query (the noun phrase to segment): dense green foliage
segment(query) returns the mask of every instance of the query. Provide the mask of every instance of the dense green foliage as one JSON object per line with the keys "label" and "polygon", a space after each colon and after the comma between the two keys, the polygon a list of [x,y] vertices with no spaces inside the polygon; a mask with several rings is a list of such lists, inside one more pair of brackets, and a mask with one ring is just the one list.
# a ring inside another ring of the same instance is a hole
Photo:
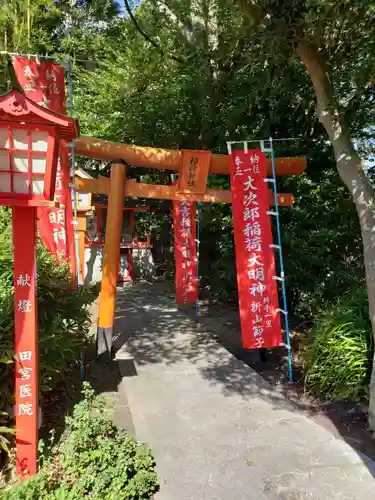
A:
{"label": "dense green foliage", "polygon": [[[30,0],[27,11],[22,1],[10,0],[0,16],[0,48],[11,50],[48,52],[64,63],[65,53],[73,57],[74,113],[79,120],[83,134],[124,142],[173,148],[201,148],[226,153],[226,140],[296,138],[274,142],[277,156],[305,155],[308,161],[307,173],[297,178],[278,179],[278,191],[292,191],[296,198],[295,206],[281,211],[282,234],[290,311],[298,321],[315,322],[314,330],[318,331],[321,318],[317,313],[331,308],[339,322],[341,314],[337,299],[355,289],[364,289],[361,236],[356,212],[351,197],[338,176],[332,151],[325,132],[316,115],[315,95],[308,75],[292,48],[296,34],[311,38],[329,63],[335,98],[348,123],[350,134],[359,140],[371,137],[374,120],[373,87],[374,29],[372,1],[334,2],[329,0],[253,1],[209,0],[200,2],[187,0],[144,0],[134,12],[138,26],[148,37],[147,41],[129,17],[117,17],[115,4],[109,0],[71,1]],[[235,300],[237,295],[231,207],[207,204],[201,207],[201,244],[200,267],[202,291],[212,296],[227,300]],[[151,230],[156,258],[163,272],[173,270],[170,202],[151,201],[154,211],[149,214],[138,214],[137,229],[140,234]],[[169,172],[128,168],[128,175],[146,182],[170,184]],[[5,55],[0,68],[0,85],[3,90],[10,86],[11,76]],[[80,159],[80,163],[94,174],[105,173],[102,162]],[[271,12],[266,21],[257,28],[248,14],[249,5],[254,13]],[[225,189],[229,187],[228,177],[211,176],[209,186]]]}
{"label": "dense green foliage", "polygon": [[[292,191],[296,198],[295,206],[281,211],[282,233],[289,305],[293,316],[318,332],[323,312],[327,310],[337,326],[344,319],[346,306],[336,300],[354,289],[365,290],[361,235],[356,212],[350,195],[338,176],[331,148],[315,113],[315,95],[305,69],[296,58],[287,40],[283,23],[297,18],[305,31],[313,34],[332,64],[335,95],[342,105],[350,130],[358,139],[367,137],[373,109],[369,79],[368,55],[373,49],[368,38],[371,21],[363,16],[364,10],[356,5],[353,12],[366,42],[361,42],[341,10],[330,2],[292,2],[294,8],[280,13],[278,2],[265,2],[267,8],[273,9],[272,30],[259,35],[233,2],[223,0],[199,3],[172,0],[164,3],[163,9],[157,1],[147,0],[135,12],[137,21],[155,44],[147,42],[128,19],[119,21],[106,39],[107,51],[95,68],[86,72],[77,67],[75,75],[75,108],[80,116],[83,133],[119,141],[168,147],[207,148],[219,152],[226,152],[226,140],[266,138],[296,138],[274,142],[277,156],[305,155],[308,160],[308,169],[303,176],[279,180],[278,191]],[[216,298],[235,300],[237,295],[231,207],[216,205],[203,205],[200,210],[201,224],[200,267],[202,291]],[[172,247],[171,232],[165,229],[171,222],[165,215],[171,207],[165,202],[153,202],[156,215],[139,215],[138,227],[152,230],[156,255],[171,260],[172,253],[158,249]],[[351,350],[351,360],[359,367],[365,358],[364,372],[358,369],[359,383],[349,383],[346,392],[343,383],[340,396],[359,397],[369,379],[369,357],[372,351],[368,342],[364,351]],[[170,183],[169,174],[137,170],[135,176],[143,175],[143,182]],[[208,180],[212,187],[229,188],[228,178],[215,176]],[[341,369],[341,360],[337,356],[332,359],[332,370]],[[367,320],[362,333],[370,340],[371,326]],[[348,46],[354,43],[359,52],[348,51]],[[325,384],[313,388],[331,392]],[[100,166],[87,162],[86,166],[99,170]],[[366,304],[360,311],[368,318]],[[165,264],[162,270],[174,268]],[[349,339],[352,330],[345,330]],[[340,29],[346,35],[340,39]]]}
{"label": "dense green foliage", "polygon": [[89,384],[84,381],[83,390],[84,399],[74,407],[72,415],[66,418],[66,430],[61,442],[54,446],[51,454],[42,464],[38,474],[33,478],[11,488],[2,495],[3,500],[77,500],[81,499],[134,500],[147,500],[159,489],[153,458],[147,446],[136,442],[134,438],[129,437],[115,426],[105,410],[105,400],[94,394]]}
{"label": "dense green foliage", "polygon": [[364,287],[353,291],[337,301],[335,306],[329,305],[327,310],[319,314],[312,332],[312,343],[304,354],[306,365],[306,384],[310,390],[322,393],[335,400],[346,398],[355,399],[368,395],[373,353],[373,340],[368,313],[368,304]]}
{"label": "dense green foliage", "polygon": [[[305,155],[308,159],[308,173],[296,179],[282,179],[278,190],[293,191],[297,197],[294,208],[281,210],[290,303],[293,314],[311,320],[322,301],[333,299],[350,289],[353,278],[356,282],[364,280],[361,241],[356,214],[350,197],[337,175],[331,151],[324,132],[315,115],[314,94],[305,70],[285,46],[276,48],[277,40],[259,36],[244,17],[236,4],[227,0],[213,0],[208,2],[166,1],[163,9],[155,0],[144,0],[135,11],[136,20],[157,46],[146,41],[128,17],[117,18],[110,1],[91,1],[85,6],[79,2],[57,2],[52,9],[48,0],[38,0],[39,8],[32,19],[37,32],[31,46],[54,54],[69,53],[78,59],[73,69],[74,109],[84,134],[125,142],[168,147],[204,148],[225,152],[227,139],[297,137],[296,141],[276,142],[276,155]],[[202,209],[201,240],[201,283],[210,294],[223,298],[236,299],[236,287],[231,212],[229,206],[205,205]],[[155,210],[154,216],[139,214],[137,228],[152,231],[157,255],[170,260],[172,253],[164,250],[172,245],[168,202],[151,202]],[[356,93],[350,101],[350,110],[354,105],[357,113],[351,115],[350,127],[358,136],[365,135],[371,116],[366,94]],[[169,173],[129,169],[129,175],[143,178],[143,182],[170,183]],[[341,81],[360,80],[361,65],[358,60],[356,67],[348,66],[343,74],[341,61],[333,73]],[[38,36],[39,26],[52,29],[48,44],[41,45]],[[93,161],[80,160],[85,167],[98,173],[104,165]],[[210,178],[210,185],[229,188],[227,177]],[[293,2],[293,16],[315,6],[302,6],[303,2]],[[349,86],[346,82],[339,89],[343,98]],[[62,14],[59,21],[53,16],[54,8]],[[322,2],[317,11],[325,13],[324,2]],[[174,267],[167,263],[162,269]]]}
{"label": "dense green foliage", "polygon": [[[231,2],[212,2],[214,15],[197,6],[194,12],[197,24],[188,23],[189,8],[186,2],[166,2],[169,8],[159,13],[154,2],[145,0],[135,12],[141,26],[167,54],[182,57],[183,61],[178,63],[143,39],[128,18],[117,22],[106,39],[107,51],[94,70],[84,71],[76,66],[74,104],[84,134],[140,144],[170,147],[207,148],[225,153],[227,139],[278,137],[297,137],[295,141],[275,142],[277,156],[305,155],[308,160],[308,171],[297,179],[284,179],[279,182],[279,190],[292,191],[296,196],[296,202],[292,209],[282,209],[283,238],[289,300],[292,311],[298,317],[310,320],[318,310],[321,303],[335,298],[348,290],[354,282],[364,282],[360,231],[356,214],[349,194],[337,175],[331,151],[326,142],[324,133],[314,114],[314,94],[303,67],[293,59],[271,57],[267,48],[263,61],[259,56],[259,39],[255,45],[254,34],[246,30],[238,10]],[[231,211],[229,206],[203,205],[201,211],[201,253],[200,266],[202,287],[213,296],[226,299],[236,299],[236,282]],[[152,202],[157,214],[151,221],[150,215],[139,215],[138,227],[150,224],[156,248],[171,246],[171,232],[164,229],[169,220],[162,216],[171,208],[166,202]],[[351,123],[357,133],[368,123],[368,109],[364,105]],[[143,182],[170,183],[169,174],[148,171]],[[215,176],[210,179],[210,185],[221,188],[229,188],[228,178]],[[211,71],[203,72],[209,56]],[[100,169],[100,165],[87,162],[85,166]],[[195,43],[188,43],[186,31],[190,34]],[[209,46],[216,41],[220,45],[214,50]],[[147,173],[137,168],[135,176]],[[212,28],[205,20],[216,20]],[[170,252],[159,252],[164,256],[171,258]]]}
{"label": "dense green foliage", "polygon": [[[62,376],[69,377],[69,369],[80,360],[81,352],[89,340],[90,315],[87,307],[97,297],[97,290],[90,287],[82,287],[77,290],[72,288],[70,275],[67,267],[58,265],[54,259],[41,244],[37,254],[38,290],[38,331],[39,353],[39,379],[41,395],[54,388]],[[3,421],[9,419],[14,399],[14,349],[13,345],[14,337],[13,263],[12,246],[10,228],[11,213],[6,209],[0,208],[0,363],[0,392],[2,396],[0,402],[0,411],[4,412]],[[0,428],[0,435],[5,431]]]}

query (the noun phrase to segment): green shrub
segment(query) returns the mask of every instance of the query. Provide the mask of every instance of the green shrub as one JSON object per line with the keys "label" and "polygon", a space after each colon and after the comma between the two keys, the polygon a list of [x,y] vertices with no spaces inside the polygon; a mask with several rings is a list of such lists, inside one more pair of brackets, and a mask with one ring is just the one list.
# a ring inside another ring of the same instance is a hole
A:
{"label": "green shrub", "polygon": [[306,350],[304,354],[306,374],[305,381],[310,390],[324,394],[331,400],[346,399],[357,399],[367,395],[370,381],[373,351],[373,339],[368,310],[368,303],[366,289],[362,287],[339,300],[334,306],[330,305],[316,318],[312,332],[312,343]]}
{"label": "green shrub", "polygon": [[89,384],[85,382],[83,388],[84,400],[75,405],[72,416],[66,418],[67,427],[61,442],[53,448],[51,454],[44,462],[36,476],[3,492],[2,500],[77,500],[81,499],[104,500],[147,500],[158,490],[158,484],[154,461],[149,449],[145,444],[139,444],[116,427],[106,413],[104,399],[95,395]]}
{"label": "green shrub", "polygon": [[9,438],[15,434],[15,429],[12,428],[6,425],[2,425],[2,424],[7,422],[8,418],[8,414],[5,412],[0,412],[0,451],[3,452],[9,453],[9,448],[10,440]]}

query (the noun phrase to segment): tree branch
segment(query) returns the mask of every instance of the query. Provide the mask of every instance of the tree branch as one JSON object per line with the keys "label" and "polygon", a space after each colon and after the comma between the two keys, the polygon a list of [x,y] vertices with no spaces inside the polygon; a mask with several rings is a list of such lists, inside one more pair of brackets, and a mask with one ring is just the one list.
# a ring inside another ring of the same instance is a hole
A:
{"label": "tree branch", "polygon": [[187,44],[192,45],[194,42],[194,35],[192,31],[188,29],[188,28],[183,22],[179,20],[176,14],[167,6],[165,2],[156,1],[156,6],[161,14],[163,14],[167,21],[176,25],[178,29],[180,34]]}
{"label": "tree branch", "polygon": [[300,39],[297,43],[295,49],[301,60],[305,66],[310,77],[316,94],[318,107],[319,107],[319,113],[325,109],[331,107],[333,102],[333,94],[332,85],[329,76],[329,72],[327,64],[322,55],[315,46],[304,39]]}
{"label": "tree branch", "polygon": [[[347,164],[349,159],[352,160],[356,158],[356,168],[362,169],[360,160],[356,152],[345,123],[344,118],[335,104],[333,96],[333,89],[329,74],[328,66],[323,56],[313,44],[304,39],[300,39],[296,45],[295,49],[301,60],[305,66],[314,87],[317,103],[317,114],[329,137],[334,150],[339,173],[343,179],[348,188],[351,189],[346,169],[343,165]],[[351,169],[354,163],[351,163]]]}
{"label": "tree branch", "polygon": [[173,54],[168,54],[144,31],[139,24],[134,15],[129,4],[129,0],[124,0],[124,5],[129,16],[138,32],[153,46],[163,55],[168,57],[173,60],[182,64],[186,64],[186,60],[177,56],[171,55]]}

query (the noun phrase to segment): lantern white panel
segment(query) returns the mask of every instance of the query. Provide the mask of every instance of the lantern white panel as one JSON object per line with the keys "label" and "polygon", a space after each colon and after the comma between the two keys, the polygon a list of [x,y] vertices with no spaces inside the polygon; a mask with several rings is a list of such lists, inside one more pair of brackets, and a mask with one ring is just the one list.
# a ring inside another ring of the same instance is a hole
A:
{"label": "lantern white panel", "polygon": [[10,166],[9,155],[8,151],[0,150],[0,170],[10,170]]}
{"label": "lantern white panel", "polygon": [[6,128],[0,128],[0,148],[9,148],[8,131],[8,129]]}
{"label": "lantern white panel", "polygon": [[32,172],[35,173],[43,173],[43,175],[46,171],[46,157],[44,156],[35,156],[35,153],[32,158]]}
{"label": "lantern white panel", "polygon": [[11,192],[10,179],[10,174],[8,173],[0,172],[0,192],[10,193]]}
{"label": "lantern white panel", "polygon": [[42,195],[43,194],[44,186],[44,178],[39,176],[33,176],[32,179],[32,194]]}
{"label": "lantern white panel", "polygon": [[28,148],[28,132],[27,130],[23,130],[19,129],[21,130],[14,130],[12,131],[13,137],[13,148],[16,149],[27,150]]}
{"label": "lantern white panel", "polygon": [[31,138],[32,150],[36,151],[40,151],[47,152],[48,146],[48,132],[44,131],[32,131],[31,134]]}
{"label": "lantern white panel", "polygon": [[15,193],[26,194],[30,193],[28,187],[29,189],[28,177],[25,175],[19,175],[15,174],[14,176],[13,174],[13,188]]}
{"label": "lantern white panel", "polygon": [[13,168],[15,171],[22,172],[27,172],[28,170],[28,155],[27,153],[19,152],[14,152],[13,155]]}

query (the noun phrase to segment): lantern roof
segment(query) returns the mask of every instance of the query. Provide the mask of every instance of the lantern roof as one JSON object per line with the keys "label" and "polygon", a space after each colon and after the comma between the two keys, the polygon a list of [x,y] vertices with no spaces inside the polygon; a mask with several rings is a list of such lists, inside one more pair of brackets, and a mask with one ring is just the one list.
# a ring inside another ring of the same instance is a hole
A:
{"label": "lantern roof", "polygon": [[55,112],[45,107],[39,105],[17,90],[14,89],[4,95],[0,96],[0,121],[5,121],[15,123],[20,123],[34,125],[48,125],[56,127],[60,138],[66,141],[70,141],[79,135],[79,125],[77,121],[67,116]]}

